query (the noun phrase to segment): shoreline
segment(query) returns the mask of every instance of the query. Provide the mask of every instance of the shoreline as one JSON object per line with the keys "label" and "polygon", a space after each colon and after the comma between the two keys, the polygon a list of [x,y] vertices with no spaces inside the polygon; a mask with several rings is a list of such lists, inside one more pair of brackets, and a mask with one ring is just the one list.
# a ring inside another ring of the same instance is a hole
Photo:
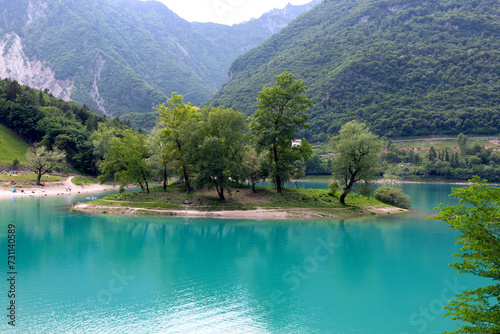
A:
{"label": "shoreline", "polygon": [[[72,195],[81,194],[92,194],[116,189],[109,185],[95,184],[90,184],[82,186],[77,186],[70,181],[75,177],[70,175],[64,182],[54,182],[53,184],[49,184],[45,186],[40,186],[32,185],[20,188],[14,186],[7,188],[2,187],[0,191],[0,199],[12,198],[52,196]],[[11,191],[12,188],[16,188],[17,192],[13,193]],[[24,193],[20,192],[24,189]]]}
{"label": "shoreline", "polygon": [[137,215],[165,216],[174,217],[199,218],[237,219],[252,220],[265,220],[272,219],[276,220],[291,219],[330,219],[385,215],[403,214],[409,212],[409,210],[391,206],[369,207],[360,208],[355,214],[348,212],[352,207],[327,210],[300,208],[275,208],[271,209],[259,208],[248,210],[225,210],[209,211],[197,210],[187,207],[183,210],[163,209],[154,209],[124,206],[113,206],[95,205],[89,202],[77,203],[71,210],[85,213],[96,214]]}

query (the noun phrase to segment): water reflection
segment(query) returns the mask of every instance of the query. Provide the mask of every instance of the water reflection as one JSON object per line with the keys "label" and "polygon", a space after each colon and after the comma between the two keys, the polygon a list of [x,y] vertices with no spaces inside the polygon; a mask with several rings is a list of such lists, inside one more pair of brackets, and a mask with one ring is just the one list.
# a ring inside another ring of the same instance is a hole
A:
{"label": "water reflection", "polygon": [[[454,245],[456,235],[446,224],[425,219],[437,201],[452,201],[446,194],[450,186],[404,185],[403,190],[412,196],[416,214],[343,220],[312,220],[262,221],[92,215],[68,212],[71,201],[67,198],[37,198],[0,201],[0,207],[5,223],[11,222],[17,225],[19,272],[23,274],[19,300],[19,317],[23,319],[20,331],[36,328],[36,332],[65,332],[76,328],[113,333],[182,332],[327,332],[398,333],[408,328],[408,316],[440,295],[444,279],[453,280],[457,274],[447,266],[458,246]],[[453,325],[443,318],[432,323],[432,333],[450,330]],[[6,236],[1,233],[0,248],[6,248]],[[464,278],[462,284],[475,285],[473,278]]]}

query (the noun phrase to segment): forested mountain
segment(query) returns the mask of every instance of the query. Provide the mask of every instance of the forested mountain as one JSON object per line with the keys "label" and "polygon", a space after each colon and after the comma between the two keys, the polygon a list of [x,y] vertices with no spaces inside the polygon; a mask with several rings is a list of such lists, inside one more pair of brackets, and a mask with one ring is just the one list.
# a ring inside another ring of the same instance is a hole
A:
{"label": "forested mountain", "polygon": [[119,115],[130,112],[149,112],[154,105],[164,102],[174,90],[184,95],[186,100],[192,102],[205,102],[227,79],[228,69],[233,59],[262,42],[312,5],[292,6],[266,14],[261,18],[237,25],[229,26],[206,23],[190,23],[179,17],[160,2],[133,0],[10,0],[0,2],[0,59],[0,77],[16,79],[21,83],[41,89],[48,89],[55,96],[73,101],[107,115]]}
{"label": "forested mountain", "polygon": [[311,128],[302,134],[313,140],[326,140],[349,120],[356,119],[367,122],[378,135],[399,136],[466,133],[489,134],[498,133],[500,125],[500,3],[495,0],[445,0],[439,1],[417,0],[408,1],[394,0],[328,0],[302,15],[261,45],[238,57],[230,66],[230,79],[209,102],[215,105],[237,106],[238,110],[251,115],[256,109],[256,99],[262,87],[272,85],[277,74],[287,71],[303,80],[315,105],[310,111]]}

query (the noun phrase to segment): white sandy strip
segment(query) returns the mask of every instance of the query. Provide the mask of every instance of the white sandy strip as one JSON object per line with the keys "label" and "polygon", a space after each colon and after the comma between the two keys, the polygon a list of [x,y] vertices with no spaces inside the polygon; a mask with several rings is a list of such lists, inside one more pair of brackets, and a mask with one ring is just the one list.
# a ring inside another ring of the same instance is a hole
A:
{"label": "white sandy strip", "polygon": [[[64,184],[55,185],[39,186],[32,186],[24,188],[14,188],[18,191],[16,193],[12,193],[11,190],[13,188],[4,188],[0,190],[0,198],[24,197],[37,196],[51,196],[77,194],[79,193],[84,194],[97,194],[98,192],[116,189],[111,186],[107,185],[95,184],[90,184],[82,186],[77,186],[71,182],[73,176],[67,178]],[[24,189],[24,193],[20,192]],[[71,192],[68,190],[71,189]]]}

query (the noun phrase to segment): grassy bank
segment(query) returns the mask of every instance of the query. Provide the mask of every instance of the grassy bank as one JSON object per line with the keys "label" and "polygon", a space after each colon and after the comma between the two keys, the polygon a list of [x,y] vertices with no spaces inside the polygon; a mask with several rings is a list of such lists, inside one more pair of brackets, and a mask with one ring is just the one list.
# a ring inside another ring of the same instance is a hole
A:
{"label": "grassy bank", "polygon": [[[36,184],[37,176],[35,173],[22,172],[18,173],[0,174],[0,186],[7,187],[32,186]],[[41,182],[48,184],[55,184],[64,182],[65,178],[58,176],[47,176],[46,174],[41,177]],[[15,184],[11,183],[14,182]]]}
{"label": "grassy bank", "polygon": [[348,217],[384,213],[393,213],[406,211],[380,202],[372,198],[368,198],[354,194],[347,197],[347,207],[339,203],[340,192],[333,196],[326,190],[285,188],[282,194],[277,194],[273,188],[267,187],[257,187],[257,193],[253,193],[249,187],[244,187],[232,190],[226,201],[220,202],[215,191],[203,189],[190,194],[184,192],[181,185],[177,184],[169,187],[167,191],[160,189],[153,189],[150,194],[142,192],[116,194],[88,203],[76,209],[81,211],[103,213],[118,213],[170,215],[182,214],[183,210],[203,212],[208,216],[213,212],[246,211],[250,217],[255,210],[279,211],[289,217],[317,218],[342,217]]}
{"label": "grassy bank", "polygon": [[26,163],[25,155],[29,147],[29,145],[25,142],[19,138],[5,126],[0,124],[0,165],[11,165],[14,159],[17,158],[20,164]]}

